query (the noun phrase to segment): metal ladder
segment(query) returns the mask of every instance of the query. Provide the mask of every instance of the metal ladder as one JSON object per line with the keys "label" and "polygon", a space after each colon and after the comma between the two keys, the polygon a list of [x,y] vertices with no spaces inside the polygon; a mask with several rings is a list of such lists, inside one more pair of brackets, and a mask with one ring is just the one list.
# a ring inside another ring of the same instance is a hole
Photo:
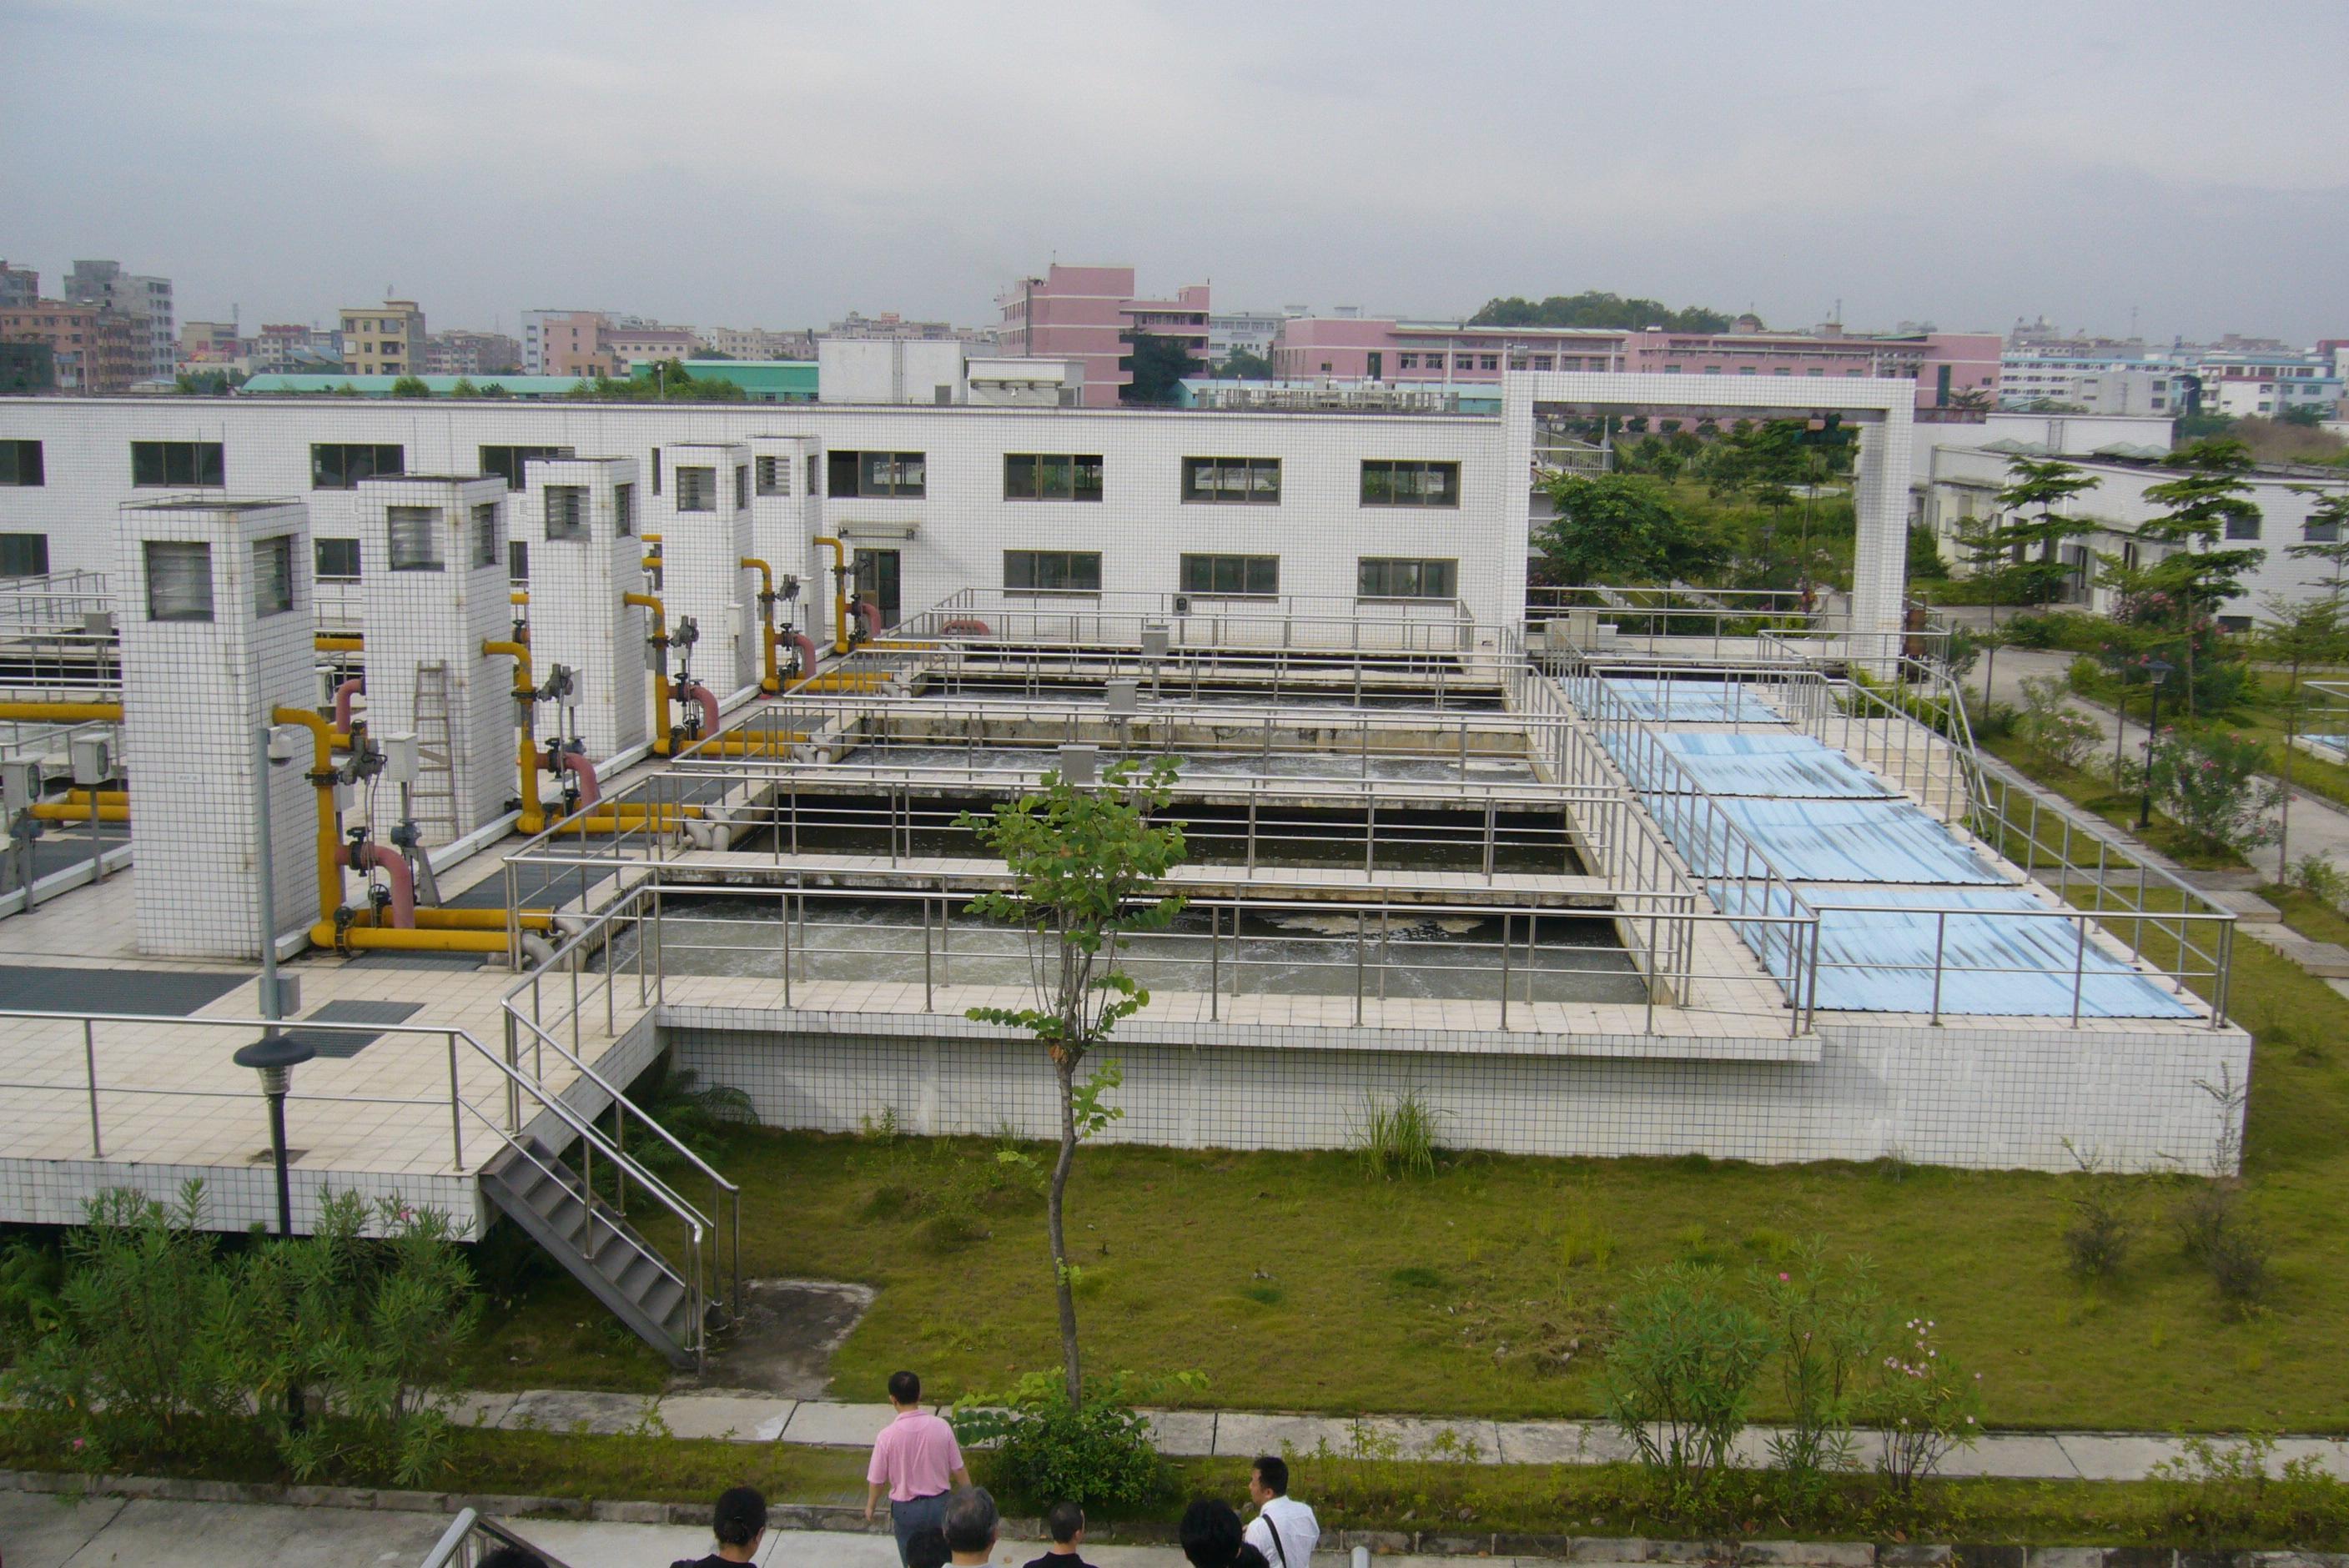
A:
{"label": "metal ladder", "polygon": [[453,765],[453,745],[449,706],[448,667],[445,662],[434,661],[417,665],[413,717],[418,738],[418,777],[413,789],[413,811],[418,827],[426,843],[447,843],[458,837],[459,828]]}

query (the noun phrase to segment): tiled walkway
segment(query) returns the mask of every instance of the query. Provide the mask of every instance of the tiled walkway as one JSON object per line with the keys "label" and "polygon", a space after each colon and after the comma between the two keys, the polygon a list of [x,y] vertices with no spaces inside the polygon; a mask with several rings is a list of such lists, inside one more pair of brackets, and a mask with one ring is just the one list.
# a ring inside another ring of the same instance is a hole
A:
{"label": "tiled walkway", "polygon": [[[1609,1423],[1592,1421],[1518,1421],[1385,1417],[1343,1418],[1237,1411],[1164,1411],[1153,1414],[1159,1447],[1174,1457],[1246,1457],[1267,1452],[1313,1453],[1324,1444],[1336,1455],[1517,1464],[1599,1464],[1630,1460],[1631,1447]],[[550,1390],[469,1395],[458,1418],[496,1429],[610,1433],[664,1429],[673,1438],[864,1448],[891,1418],[890,1407],[753,1395],[700,1392],[655,1396]],[[2184,1440],[2169,1435],[2074,1432],[1992,1432],[1943,1461],[1942,1471],[1951,1476],[2107,1480],[2143,1479],[2156,1464],[2183,1455]],[[2270,1467],[2311,1456],[2336,1477],[2349,1480],[2349,1439],[2299,1437],[2279,1439]],[[1737,1445],[1740,1463],[1764,1463],[1775,1428],[1749,1428]],[[1863,1439],[1860,1462],[1875,1459]]]}

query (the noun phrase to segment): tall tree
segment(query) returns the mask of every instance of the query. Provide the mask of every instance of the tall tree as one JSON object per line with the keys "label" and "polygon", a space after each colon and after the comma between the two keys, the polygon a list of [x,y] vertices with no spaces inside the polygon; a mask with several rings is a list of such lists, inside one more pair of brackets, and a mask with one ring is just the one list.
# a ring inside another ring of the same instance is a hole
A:
{"label": "tall tree", "polygon": [[1277,378],[1277,369],[1269,359],[1244,347],[1236,347],[1216,369],[1215,374],[1221,378],[1268,380]]}
{"label": "tall tree", "polygon": [[1676,310],[1651,298],[1628,298],[1605,291],[1587,291],[1571,296],[1551,295],[1537,303],[1519,296],[1495,297],[1470,318],[1470,325],[1618,328],[1636,330],[1657,325],[1671,331],[1713,333],[1726,331],[1733,324],[1733,315],[1696,305]]}
{"label": "tall tree", "polygon": [[2208,613],[2241,593],[2241,578],[2263,562],[2267,552],[2259,548],[2214,549],[2226,538],[2257,537],[2262,510],[2251,500],[2252,487],[2245,477],[2254,466],[2247,448],[2240,441],[2220,438],[2197,442],[2169,455],[2164,465],[2182,471],[2179,478],[2147,488],[2146,500],[2166,510],[2139,525],[2139,536],[2184,547],[2147,569],[2147,579],[2157,590],[2170,593],[2186,610]]}
{"label": "tall tree", "polygon": [[2009,460],[2007,484],[1995,498],[2006,515],[1995,532],[2002,553],[2021,558],[2023,593],[2033,603],[2054,599],[2071,569],[2060,561],[2060,548],[2064,542],[2096,531],[2099,525],[2095,520],[2066,515],[2057,510],[2064,502],[2100,485],[2100,478],[2058,458],[2038,459],[2019,455]]}
{"label": "tall tree", "polygon": [[2300,688],[2303,665],[2334,664],[2349,653],[2349,624],[2344,624],[2344,605],[2337,593],[2325,599],[2293,601],[2276,594],[2263,603],[2270,619],[2262,638],[2267,655],[2288,665],[2288,682],[2283,704],[2284,740],[2280,765],[2282,789],[2279,828],[2279,863],[2286,881],[2289,877],[2288,841],[2291,800],[2291,770],[2300,723],[2305,710]]}
{"label": "tall tree", "polygon": [[1160,892],[1160,882],[1187,853],[1180,825],[1153,820],[1170,802],[1178,763],[1163,757],[1145,772],[1132,758],[1109,768],[1097,786],[1079,785],[1047,770],[1036,793],[998,806],[985,818],[967,812],[957,820],[1007,862],[1012,886],[974,899],[970,911],[1019,926],[1027,934],[1034,1004],[1022,1008],[977,1007],[966,1015],[976,1021],[1024,1030],[1043,1047],[1055,1076],[1061,1140],[1048,1186],[1048,1228],[1068,1398],[1072,1411],[1084,1404],[1074,1297],[1076,1270],[1069,1257],[1065,1227],[1066,1191],[1080,1140],[1123,1114],[1105,1100],[1120,1080],[1113,1063],[1103,1063],[1081,1082],[1077,1070],[1123,1020],[1149,1005],[1149,993],[1116,964],[1131,933],[1162,929],[1174,919],[1184,901]]}
{"label": "tall tree", "polygon": [[1121,402],[1150,406],[1173,406],[1178,399],[1178,383],[1203,371],[1203,363],[1192,355],[1181,341],[1140,332],[1128,340],[1120,365],[1130,372],[1130,384],[1121,389]]}
{"label": "tall tree", "polygon": [[1542,485],[1554,504],[1556,516],[1534,536],[1546,580],[1557,586],[1577,586],[1594,583],[1645,584],[1706,576],[1720,568],[1723,552],[1717,538],[1691,521],[1672,504],[1669,491],[1651,480],[1630,475],[1556,473]]}
{"label": "tall tree", "polygon": [[2323,562],[2324,573],[2313,583],[2326,589],[2328,599],[2338,607],[2349,591],[2349,491],[2318,492],[2308,487],[2292,487],[2297,492],[2319,495],[2306,515],[2303,542],[2287,546],[2287,553],[2295,559]]}

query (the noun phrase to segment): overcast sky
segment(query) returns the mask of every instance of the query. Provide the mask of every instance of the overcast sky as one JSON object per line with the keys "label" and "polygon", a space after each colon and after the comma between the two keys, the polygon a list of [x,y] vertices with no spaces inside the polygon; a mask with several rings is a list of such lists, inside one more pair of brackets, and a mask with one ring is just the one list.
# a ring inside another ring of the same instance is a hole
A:
{"label": "overcast sky", "polygon": [[1209,280],[1221,307],[1357,304],[1376,314],[1461,314],[1492,295],[1605,290],[1757,311],[1775,325],[1911,319],[2003,331],[2020,315],[2146,335],[2349,336],[2349,143],[2340,116],[2349,6],[2324,0],[2167,3],[1543,3],[959,4],[243,0],[0,0],[0,254],[57,283],[71,258],[95,255],[175,279],[181,317],[322,321],[390,287],[422,301],[433,326],[503,325],[533,305],[594,305],[699,325],[801,326],[854,309],[990,323],[1000,286],[1052,261],[1133,263],[1146,292]]}

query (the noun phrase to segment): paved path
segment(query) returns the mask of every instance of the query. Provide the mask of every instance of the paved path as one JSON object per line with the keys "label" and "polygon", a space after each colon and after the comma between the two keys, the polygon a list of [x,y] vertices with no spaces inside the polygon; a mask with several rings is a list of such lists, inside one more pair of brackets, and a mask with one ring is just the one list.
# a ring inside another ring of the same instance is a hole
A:
{"label": "paved path", "polygon": [[[171,1564],[172,1568],[357,1568],[361,1565],[409,1568],[421,1562],[450,1522],[440,1515],[334,1508],[99,1498],[77,1501],[46,1494],[0,1493],[0,1548],[8,1568],[98,1568],[102,1565]],[[507,1521],[524,1538],[572,1568],[651,1568],[709,1553],[712,1538],[694,1527],[546,1520]],[[888,1535],[781,1531],[771,1533],[759,1561],[770,1568],[895,1568],[895,1543]],[[1182,1561],[1173,1547],[1088,1546],[1084,1556],[1103,1568],[1166,1568]],[[1006,1542],[991,1555],[995,1565],[1024,1563],[1043,1550],[1036,1542]],[[1381,1556],[1381,1568],[1430,1568],[1460,1562],[1456,1557]],[[1482,1563],[1535,1568],[1556,1559],[1479,1558]],[[1316,1553],[1336,1563],[1342,1554]]]}
{"label": "paved path", "polygon": [[[1246,1457],[1283,1449],[1309,1454],[1324,1443],[1340,1457],[1362,1453],[1412,1459],[1469,1459],[1489,1463],[1597,1464],[1632,1458],[1627,1442],[1608,1423],[1377,1417],[1351,1419],[1238,1411],[1166,1411],[1153,1414],[1161,1451],[1178,1457]],[[664,1428],[674,1437],[862,1449],[887,1421],[890,1407],[752,1394],[702,1392],[654,1396],[553,1390],[471,1395],[458,1418],[494,1429],[618,1433]],[[2157,1462],[2180,1455],[2184,1445],[2173,1437],[2146,1434],[1995,1432],[1944,1462],[1945,1474],[2041,1479],[2142,1479]],[[2349,1480],[2349,1439],[2295,1438],[2280,1440],[2274,1464],[2307,1454]],[[1763,1463],[1774,1429],[1754,1427],[1739,1440],[1742,1462]],[[1862,1462],[1874,1461],[1863,1442]]]}
{"label": "paved path", "polygon": [[[2289,840],[2282,851],[2294,861],[2308,853],[2322,854],[2349,871],[2349,813],[2329,800],[2295,788],[2292,797]],[[2035,676],[2063,682],[2076,655],[2069,653],[2003,647],[1985,654],[1968,678],[1968,690],[1980,694],[1987,673],[1992,700],[2022,707],[2022,680]],[[2141,758],[2146,733],[2143,710],[2134,705],[2126,721],[2109,708],[2074,693],[2066,694],[2069,704],[2095,721],[2101,738],[2099,754],[2108,764],[2117,736],[2129,755]],[[2277,846],[2252,851],[2246,858],[2266,882],[2279,880],[2282,872]]]}

